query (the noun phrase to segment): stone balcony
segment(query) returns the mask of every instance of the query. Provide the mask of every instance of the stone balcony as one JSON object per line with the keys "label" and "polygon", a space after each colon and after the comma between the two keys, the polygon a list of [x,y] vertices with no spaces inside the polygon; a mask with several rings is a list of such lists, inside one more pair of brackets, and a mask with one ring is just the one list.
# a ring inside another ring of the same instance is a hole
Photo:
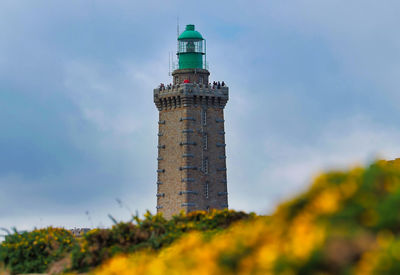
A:
{"label": "stone balcony", "polygon": [[218,89],[216,86],[203,84],[183,83],[182,84],[172,85],[171,88],[167,88],[167,86],[162,88],[159,87],[154,89],[154,96],[165,96],[179,94],[190,93],[195,95],[196,94],[212,94],[224,96],[228,96],[229,90],[230,89],[226,86],[222,86]]}
{"label": "stone balcony", "polygon": [[163,106],[168,107],[180,107],[182,103],[184,107],[189,105],[194,102],[194,105],[207,103],[208,104],[217,105],[223,108],[228,100],[229,98],[229,88],[226,86],[222,86],[218,89],[217,86],[201,84],[187,83],[180,84],[169,86],[154,89],[154,101],[158,109],[161,110]]}

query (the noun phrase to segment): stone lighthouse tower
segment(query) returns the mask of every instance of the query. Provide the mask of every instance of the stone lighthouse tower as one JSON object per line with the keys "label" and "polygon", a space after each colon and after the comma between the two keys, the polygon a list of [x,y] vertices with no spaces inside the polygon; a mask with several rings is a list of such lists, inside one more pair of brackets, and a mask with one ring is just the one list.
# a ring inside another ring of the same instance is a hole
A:
{"label": "stone lighthouse tower", "polygon": [[189,212],[197,210],[222,209],[228,207],[227,190],[227,176],[225,146],[224,116],[223,111],[228,99],[228,86],[221,84],[209,84],[209,72],[205,67],[206,53],[205,41],[194,25],[187,25],[185,30],[178,38],[178,52],[179,68],[173,71],[173,84],[154,89],[154,102],[159,112],[157,188],[157,213],[161,212],[168,218],[181,211]]}

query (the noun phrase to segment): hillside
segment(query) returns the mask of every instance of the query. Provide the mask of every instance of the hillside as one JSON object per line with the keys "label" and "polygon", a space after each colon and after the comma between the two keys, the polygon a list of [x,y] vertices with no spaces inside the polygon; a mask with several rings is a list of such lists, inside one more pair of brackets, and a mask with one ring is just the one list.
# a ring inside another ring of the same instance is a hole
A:
{"label": "hillside", "polygon": [[290,201],[282,204],[271,217],[260,217],[239,223],[210,238],[206,238],[200,233],[190,233],[159,253],[143,252],[115,258],[93,273],[102,275],[113,274],[286,274],[400,274],[400,160],[390,162],[380,161],[367,168],[358,168],[345,172],[332,172],[320,175],[313,183],[309,190]]}
{"label": "hillside", "polygon": [[400,160],[387,162],[379,161],[366,168],[355,168],[349,171],[335,171],[322,174],[314,180],[308,191],[279,206],[273,215],[268,217],[232,211],[195,212],[188,215],[180,215],[168,221],[157,215],[146,214],[145,219],[134,218],[131,222],[115,224],[112,229],[93,230],[79,240],[74,239],[69,233],[59,229],[38,230],[21,234],[10,234],[0,246],[0,259],[14,272],[26,272],[29,267],[35,266],[35,271],[31,268],[28,272],[43,272],[63,261],[71,272],[79,272],[90,271],[95,274],[289,274],[400,274]]}
{"label": "hillside", "polygon": [[225,210],[224,211],[194,212],[187,215],[181,214],[175,216],[169,220],[164,219],[161,215],[153,215],[148,211],[142,220],[135,215],[130,222],[117,222],[109,229],[94,229],[85,234],[82,238],[75,238],[68,230],[52,227],[34,230],[30,232],[19,232],[15,231],[11,234],[7,235],[4,242],[0,244],[0,269],[3,263],[12,274],[27,273],[59,272],[65,270],[77,272],[87,272],[117,254],[124,254],[142,250],[151,251],[157,251],[169,245],[182,236],[192,231],[198,231],[210,237],[225,229],[235,222],[241,220],[254,218],[255,214]]}

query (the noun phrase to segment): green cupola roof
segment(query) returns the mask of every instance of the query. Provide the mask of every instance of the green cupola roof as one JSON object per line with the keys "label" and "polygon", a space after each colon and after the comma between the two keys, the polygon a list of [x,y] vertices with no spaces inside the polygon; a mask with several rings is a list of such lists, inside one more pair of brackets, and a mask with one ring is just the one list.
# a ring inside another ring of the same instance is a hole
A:
{"label": "green cupola roof", "polygon": [[180,34],[178,38],[178,40],[182,41],[189,40],[194,40],[198,41],[199,40],[203,40],[203,38],[201,34],[197,31],[196,32],[195,27],[193,24],[189,24],[188,26],[187,24],[185,31]]}

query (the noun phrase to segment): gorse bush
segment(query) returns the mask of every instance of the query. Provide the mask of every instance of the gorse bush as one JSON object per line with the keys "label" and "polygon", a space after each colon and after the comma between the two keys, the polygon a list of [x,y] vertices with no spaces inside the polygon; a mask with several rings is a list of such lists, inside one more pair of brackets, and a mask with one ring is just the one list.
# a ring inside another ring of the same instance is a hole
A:
{"label": "gorse bush", "polygon": [[13,274],[22,273],[45,272],[51,263],[61,258],[70,251],[75,243],[75,239],[69,231],[50,227],[45,229],[35,230],[31,232],[27,232],[21,233],[15,232],[6,236],[4,241],[0,245],[0,262],[7,266]]}
{"label": "gorse bush", "polygon": [[4,242],[0,246],[0,261],[13,273],[38,273],[45,272],[57,261],[67,257],[72,260],[68,270],[77,272],[87,271],[99,265],[106,260],[119,253],[128,253],[143,249],[155,251],[167,246],[187,232],[194,231],[202,231],[206,236],[210,236],[226,228],[234,222],[240,220],[253,217],[256,215],[226,210],[221,211],[201,212],[194,212],[187,215],[183,214],[176,215],[168,221],[161,215],[152,215],[149,211],[145,214],[143,220],[136,216],[131,222],[123,222],[117,223],[110,229],[94,229],[85,234],[82,238],[75,239],[69,231],[62,229],[50,228],[21,233],[16,232],[7,236]]}
{"label": "gorse bush", "polygon": [[206,212],[194,212],[186,215],[180,214],[167,221],[160,215],[153,215],[147,212],[142,220],[135,216],[131,222],[117,223],[110,229],[94,229],[76,241],[66,230],[51,228],[24,233],[15,233],[8,236],[0,246],[0,261],[14,273],[35,272],[44,272],[50,264],[67,255],[72,259],[69,271],[74,272],[88,271],[98,275],[125,274],[360,274],[400,274],[400,160],[389,162],[379,161],[366,168],[356,168],[346,172],[331,172],[323,174],[316,178],[308,191],[279,206],[272,216],[260,216],[227,210]]}
{"label": "gorse bush", "polygon": [[112,256],[118,253],[127,253],[143,249],[157,250],[170,244],[187,232],[192,231],[201,231],[207,235],[211,235],[231,225],[233,222],[255,216],[254,214],[249,214],[229,210],[215,211],[209,213],[202,211],[193,212],[186,215],[182,214],[177,215],[168,221],[161,215],[153,215],[148,211],[144,216],[144,220],[134,216],[134,223],[117,223],[110,229],[98,229],[92,230],[83,236],[79,246],[75,247],[72,253],[72,270],[86,271],[93,267],[98,265]]}
{"label": "gorse bush", "polygon": [[320,175],[314,182],[309,190],[290,201],[279,206],[271,217],[259,217],[238,223],[219,233],[206,238],[199,231],[187,234],[169,246],[157,252],[151,251],[142,251],[127,255],[116,256],[93,273],[100,275],[117,274],[291,274],[400,274],[400,160],[389,162],[379,161],[365,169],[357,168],[347,172],[332,172]]}

